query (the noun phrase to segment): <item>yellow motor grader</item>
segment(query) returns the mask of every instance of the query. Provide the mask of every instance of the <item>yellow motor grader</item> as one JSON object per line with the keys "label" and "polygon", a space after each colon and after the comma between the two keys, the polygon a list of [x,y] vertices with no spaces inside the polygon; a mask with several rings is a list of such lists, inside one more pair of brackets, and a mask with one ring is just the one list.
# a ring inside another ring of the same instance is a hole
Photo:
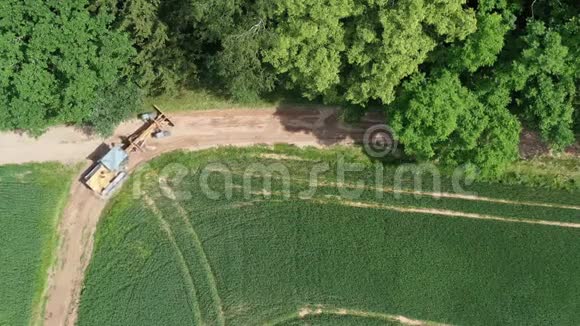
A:
{"label": "yellow motor grader", "polygon": [[168,137],[170,133],[167,127],[173,127],[174,125],[167,115],[154,105],[155,111],[141,115],[141,117],[145,124],[128,137],[124,145],[114,146],[91,167],[83,177],[84,183],[100,197],[107,198],[118,189],[127,176],[127,167],[130,154],[138,150],[143,151],[147,140],[151,137],[158,138]]}

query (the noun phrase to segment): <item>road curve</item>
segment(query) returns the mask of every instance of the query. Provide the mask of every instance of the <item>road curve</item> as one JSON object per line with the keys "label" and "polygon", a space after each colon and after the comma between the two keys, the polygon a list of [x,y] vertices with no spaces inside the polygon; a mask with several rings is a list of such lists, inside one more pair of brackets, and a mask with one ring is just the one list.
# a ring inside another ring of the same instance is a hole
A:
{"label": "road curve", "polygon": [[[350,128],[341,123],[336,110],[327,108],[313,109],[301,109],[225,110],[181,113],[172,116],[176,126],[172,131],[172,137],[160,140],[151,139],[146,152],[131,154],[129,166],[131,172],[136,166],[161,154],[178,149],[195,150],[227,145],[242,146],[260,144],[286,143],[300,145],[325,146],[339,143],[344,144],[352,143],[362,136],[361,129]],[[84,274],[92,255],[94,233],[106,201],[95,197],[76,177],[71,187],[69,200],[61,218],[58,231],[60,238],[56,261],[49,273],[47,288],[47,298],[44,314],[44,324],[48,326],[75,325]],[[52,129],[36,140],[17,134],[0,134],[0,164],[49,161],[58,161],[68,163],[85,161],[88,168],[90,163],[87,159],[96,148],[103,143],[103,139],[87,136],[80,131],[72,128],[61,127]],[[118,143],[121,136],[126,136],[139,127],[141,122],[134,120],[122,124],[105,143]],[[380,122],[380,118],[371,118],[366,121],[370,124]]]}

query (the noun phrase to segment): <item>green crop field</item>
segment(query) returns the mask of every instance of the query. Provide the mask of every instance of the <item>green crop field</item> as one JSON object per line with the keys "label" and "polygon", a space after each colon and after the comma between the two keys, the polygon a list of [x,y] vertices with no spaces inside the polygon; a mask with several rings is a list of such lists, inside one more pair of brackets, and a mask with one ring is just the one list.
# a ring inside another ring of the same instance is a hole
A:
{"label": "green crop field", "polygon": [[[580,318],[580,193],[560,191],[538,192],[530,188],[492,184],[471,184],[462,195],[452,192],[453,181],[443,178],[439,198],[432,193],[432,182],[425,181],[420,192],[411,192],[412,175],[401,178],[404,192],[394,193],[395,166],[384,166],[378,179],[376,166],[357,150],[340,148],[322,150],[277,146],[241,149],[225,148],[192,153],[178,152],[165,155],[140,168],[108,207],[97,231],[94,255],[87,274],[81,300],[78,325],[363,325],[408,324],[413,322],[475,325],[579,325]],[[348,172],[343,180],[337,177],[338,157],[364,165],[357,172]],[[262,163],[273,170],[285,165],[290,173],[272,172],[271,187],[263,181],[255,163]],[[317,176],[317,191],[308,193],[312,168],[329,163],[329,170]]]}
{"label": "green crop field", "polygon": [[53,260],[53,256],[57,241],[56,226],[67,197],[70,182],[75,168],[50,163],[48,164],[35,164],[0,166],[0,262],[0,291],[2,299],[0,305],[0,325],[26,325],[38,323],[42,310],[42,297],[46,282],[47,271]]}

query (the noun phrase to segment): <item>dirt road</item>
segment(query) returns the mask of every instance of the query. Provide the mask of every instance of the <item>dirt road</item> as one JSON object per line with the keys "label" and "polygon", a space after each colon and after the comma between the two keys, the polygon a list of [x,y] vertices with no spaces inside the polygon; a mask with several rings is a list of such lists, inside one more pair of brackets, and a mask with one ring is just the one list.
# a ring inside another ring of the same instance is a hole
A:
{"label": "dirt road", "polygon": [[[193,112],[171,115],[177,127],[172,129],[172,137],[166,139],[149,141],[147,152],[133,154],[130,159],[131,171],[139,164],[163,153],[178,149],[198,150],[223,145],[243,146],[247,145],[285,143],[304,145],[322,146],[339,143],[351,143],[362,135],[360,129],[353,129],[340,123],[335,109],[301,109],[229,110]],[[83,282],[84,273],[91,259],[94,233],[100,216],[107,202],[96,197],[77,180],[72,183],[69,201],[60,222],[59,229],[60,239],[56,262],[49,274],[44,321],[45,326],[75,325],[78,305]],[[120,143],[120,137],[128,135],[141,125],[140,121],[135,120],[124,123],[116,129],[114,136],[106,140],[88,136],[72,128],[62,127],[54,128],[38,139],[16,134],[0,134],[0,164],[51,161],[58,161],[66,163],[86,161],[87,165],[92,152],[103,143]],[[376,123],[381,121],[375,117]]]}

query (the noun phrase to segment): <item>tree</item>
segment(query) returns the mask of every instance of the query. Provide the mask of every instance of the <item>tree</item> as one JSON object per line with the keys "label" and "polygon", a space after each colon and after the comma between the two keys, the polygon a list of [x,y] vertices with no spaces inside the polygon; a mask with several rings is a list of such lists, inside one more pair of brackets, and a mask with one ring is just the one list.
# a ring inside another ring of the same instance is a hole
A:
{"label": "tree", "polygon": [[500,82],[497,77],[483,77],[476,82],[475,88],[474,92],[483,106],[488,122],[480,135],[476,146],[468,152],[464,154],[464,160],[468,160],[478,167],[483,177],[494,177],[502,174],[508,164],[517,159],[519,155],[519,145],[521,129],[521,124],[516,115],[510,112],[509,107],[512,101],[511,91],[505,83]]}
{"label": "tree", "polygon": [[[102,11],[106,11],[115,16],[114,29],[121,32],[129,33],[136,55],[132,58],[129,73],[145,93],[151,95],[158,95],[162,93],[175,93],[188,81],[194,79],[197,71],[195,63],[197,51],[188,51],[188,47],[182,46],[183,37],[187,36],[181,28],[188,24],[179,1],[139,0],[98,0],[93,7]],[[186,8],[189,12],[190,8]]]}
{"label": "tree", "polygon": [[272,49],[267,51],[266,60],[274,66],[277,72],[288,76],[290,86],[300,88],[308,98],[322,95],[334,100],[337,94],[346,93],[344,100],[353,104],[364,105],[371,100],[379,99],[386,105],[394,100],[394,92],[401,80],[415,72],[439,42],[446,43],[464,38],[475,30],[475,16],[473,10],[464,8],[465,0],[424,2],[420,0],[386,1],[355,1],[351,0],[331,1],[287,1],[279,1],[275,17],[280,21],[275,30],[277,38]]}
{"label": "tree", "polygon": [[574,141],[574,136],[572,131],[574,110],[573,104],[576,94],[575,77],[578,69],[574,65],[576,58],[570,57],[568,48],[562,44],[562,37],[556,30],[546,27],[543,22],[532,20],[527,23],[526,33],[521,37],[524,46],[519,57],[514,63],[511,76],[514,89],[521,94],[520,106],[524,112],[526,118],[532,123],[538,127],[543,138],[553,145],[555,149],[560,150]]}
{"label": "tree", "polygon": [[7,122],[2,127],[12,129],[24,129],[33,134],[39,134],[49,125],[57,123],[88,124],[93,114],[94,104],[101,92],[130,82],[122,75],[134,53],[127,35],[109,29],[113,16],[100,12],[93,13],[88,10],[88,2],[76,0],[46,1],[37,1],[25,4],[15,0],[5,0],[0,5],[0,57],[3,63],[2,73],[0,77],[0,102],[4,111],[1,115],[5,117]]}
{"label": "tree", "polygon": [[484,175],[491,176],[500,174],[508,163],[516,159],[518,154],[519,135],[521,128],[516,116],[509,112],[508,107],[511,101],[510,90],[505,87],[498,87],[493,80],[482,80],[471,90],[463,86],[457,74],[444,69],[444,71],[434,73],[428,79],[422,74],[417,74],[403,85],[398,97],[389,110],[391,117],[391,124],[399,140],[404,144],[406,153],[421,159],[437,160],[445,165],[454,166],[461,164],[469,164],[477,168]]}
{"label": "tree", "polygon": [[456,163],[457,151],[469,151],[476,147],[478,138],[487,125],[488,121],[482,106],[478,101],[477,97],[466,88],[462,86],[458,76],[448,71],[444,71],[438,75],[427,79],[423,74],[417,74],[409,81],[403,84],[402,91],[391,112],[391,123],[400,141],[404,144],[406,153],[424,159],[431,159],[436,158],[448,162]]}
{"label": "tree", "polygon": [[389,107],[391,122],[405,148],[406,152],[419,158],[437,160],[447,165],[467,164],[476,167],[482,174],[490,176],[500,174],[507,164],[517,158],[520,127],[517,117],[508,111],[512,96],[512,92],[502,67],[497,64],[510,30],[514,28],[516,8],[508,7],[504,1],[479,1],[477,9],[477,29],[463,40],[449,45],[439,43],[423,67],[424,73],[415,73],[408,81],[404,82],[393,105]]}
{"label": "tree", "polygon": [[395,89],[403,79],[419,71],[419,65],[425,62],[429,54],[439,44],[446,44],[463,39],[476,30],[476,20],[474,10],[464,8],[465,1],[458,0],[446,1],[427,1],[407,0],[394,2],[390,1],[363,1],[357,8],[357,14],[349,25],[349,43],[346,55],[349,65],[348,74],[344,79],[347,85],[346,96],[349,102],[364,105],[370,100],[379,100],[384,104],[390,104],[395,98]]}
{"label": "tree", "polygon": [[276,80],[276,75],[272,68],[264,60],[264,51],[270,47],[272,35],[270,24],[275,2],[263,0],[252,1],[224,0],[201,0],[193,2],[193,22],[195,33],[195,38],[204,50],[201,56],[202,65],[205,69],[202,82],[222,91],[239,101],[248,102],[255,101],[260,96],[273,90]]}
{"label": "tree", "polygon": [[442,51],[438,51],[437,60],[442,64],[453,70],[461,72],[466,71],[470,73],[474,73],[479,69],[483,67],[490,67],[495,64],[501,51],[503,50],[507,33],[513,29],[516,17],[512,12],[503,6],[499,8],[485,6],[486,2],[480,2],[480,8],[477,13],[477,30],[468,36],[464,42],[454,45],[450,48]]}
{"label": "tree", "polygon": [[273,90],[276,77],[274,72],[266,66],[262,64],[262,51],[263,45],[267,43],[269,36],[267,31],[263,31],[261,26],[262,22],[259,22],[247,31],[244,31],[239,34],[226,36],[222,43],[223,49],[216,57],[215,61],[217,73],[228,93],[232,95],[237,100],[245,102],[258,101],[259,95]]}
{"label": "tree", "polygon": [[354,2],[350,0],[323,0],[309,0],[303,1],[291,0],[277,2],[276,17],[288,17],[280,21],[274,32],[277,36],[273,48],[266,52],[266,61],[273,65],[278,73],[288,75],[290,87],[297,86],[303,90],[305,96],[311,98],[323,94],[340,82],[341,55],[347,49],[344,42],[345,32],[341,20],[351,15],[354,9]]}
{"label": "tree", "polygon": [[142,107],[142,90],[134,83],[120,83],[112,87],[105,88],[101,90],[93,103],[93,109],[85,124],[93,128],[95,132],[101,135],[110,135],[118,124],[128,117],[129,114],[136,112]]}

